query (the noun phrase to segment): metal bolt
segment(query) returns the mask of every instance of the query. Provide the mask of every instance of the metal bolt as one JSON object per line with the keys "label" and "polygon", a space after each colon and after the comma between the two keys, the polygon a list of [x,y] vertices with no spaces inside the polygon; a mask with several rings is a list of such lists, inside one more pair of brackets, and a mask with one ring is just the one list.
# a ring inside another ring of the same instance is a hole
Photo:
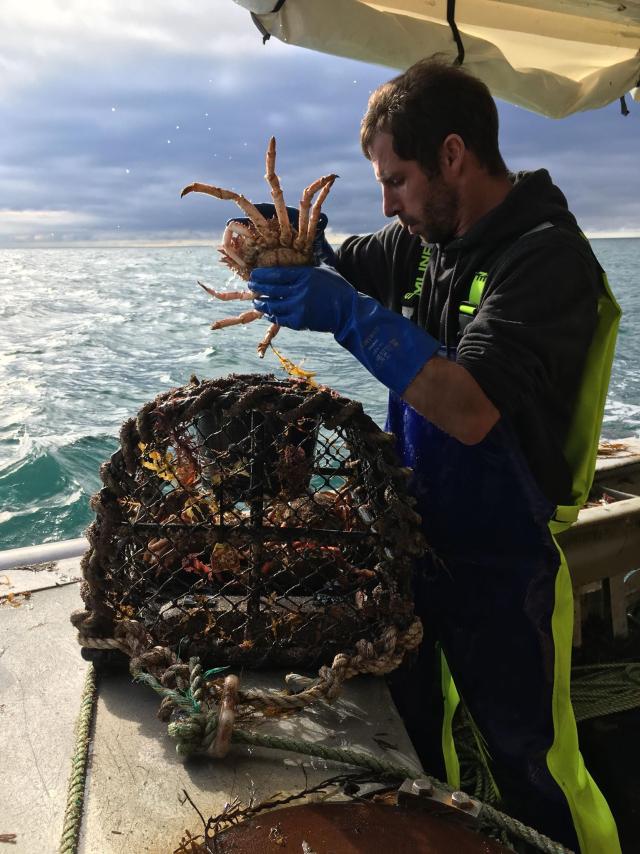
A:
{"label": "metal bolt", "polygon": [[412,791],[415,795],[422,796],[430,796],[433,791],[433,787],[429,780],[424,778],[420,778],[412,781]]}
{"label": "metal bolt", "polygon": [[465,793],[461,791],[454,791],[451,795],[451,804],[461,809],[468,809],[472,804],[470,797]]}

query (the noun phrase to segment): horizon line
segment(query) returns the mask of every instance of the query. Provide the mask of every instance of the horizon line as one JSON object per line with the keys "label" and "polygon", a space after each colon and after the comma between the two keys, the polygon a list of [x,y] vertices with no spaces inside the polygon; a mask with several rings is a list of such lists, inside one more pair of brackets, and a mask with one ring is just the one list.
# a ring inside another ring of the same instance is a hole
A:
{"label": "horizon line", "polygon": [[[160,239],[156,240],[148,238],[78,240],[68,241],[13,241],[3,244],[0,240],[0,250],[17,249],[51,249],[55,248],[66,249],[91,248],[95,249],[108,248],[122,249],[127,248],[169,248],[208,247],[216,250],[222,239],[221,235],[210,239],[199,238],[187,239]],[[589,240],[610,239],[640,239],[640,229],[631,231],[586,231],[585,235]],[[339,245],[348,237],[353,236],[353,232],[331,233],[327,235],[330,244],[334,246]]]}

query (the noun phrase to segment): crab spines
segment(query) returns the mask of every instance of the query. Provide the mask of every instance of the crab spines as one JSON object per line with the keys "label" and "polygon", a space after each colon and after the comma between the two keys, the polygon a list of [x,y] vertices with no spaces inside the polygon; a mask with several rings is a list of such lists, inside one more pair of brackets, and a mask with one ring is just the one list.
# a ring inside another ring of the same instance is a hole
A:
{"label": "crab spines", "polygon": [[250,277],[250,272],[248,267],[240,264],[222,248],[218,249],[221,262],[228,267],[241,278],[246,281],[248,281]]}
{"label": "crab spines", "polygon": [[293,238],[293,232],[287,211],[283,193],[278,175],[275,171],[276,151],[276,144],[275,137],[272,136],[267,147],[266,158],[266,165],[265,178],[270,187],[273,201],[279,226],[280,234],[279,241],[281,246],[291,246]]}

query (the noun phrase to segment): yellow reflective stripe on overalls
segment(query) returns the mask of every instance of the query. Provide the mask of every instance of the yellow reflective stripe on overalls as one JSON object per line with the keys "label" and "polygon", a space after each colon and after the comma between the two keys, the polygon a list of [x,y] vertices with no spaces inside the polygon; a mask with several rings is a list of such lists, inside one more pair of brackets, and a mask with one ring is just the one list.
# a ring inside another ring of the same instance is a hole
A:
{"label": "yellow reflective stripe on overalls", "polygon": [[547,755],[547,767],[564,793],[572,815],[582,854],[620,854],[621,850],[615,822],[604,797],[586,769],[579,750],[576,724],[570,694],[571,651],[574,612],[572,582],[565,557],[555,537],[576,521],[580,509],[587,499],[592,483],[621,310],[610,289],[606,274],[602,272],[602,292],[599,297],[597,326],[588,351],[564,452],[572,472],[572,504],[558,506],[549,528],[559,553],[560,568],[556,577],[552,632],[555,650],[553,704],[554,741]]}
{"label": "yellow reflective stripe on overalls", "polygon": [[453,722],[454,716],[460,702],[460,698],[443,651],[440,655],[441,679],[441,687],[444,704],[442,731],[442,741],[441,745],[448,784],[458,790],[461,784],[460,765],[453,735]]}
{"label": "yellow reflective stripe on overalls", "polygon": [[566,798],[582,854],[622,854],[615,821],[603,795],[585,767],[579,748],[576,722],[570,696],[571,660],[574,609],[572,583],[565,557],[557,542],[560,564],[555,583],[555,599],[552,617],[552,632],[554,648],[554,681],[552,699],[552,716],[554,732],[554,741],[546,756],[547,767]]}

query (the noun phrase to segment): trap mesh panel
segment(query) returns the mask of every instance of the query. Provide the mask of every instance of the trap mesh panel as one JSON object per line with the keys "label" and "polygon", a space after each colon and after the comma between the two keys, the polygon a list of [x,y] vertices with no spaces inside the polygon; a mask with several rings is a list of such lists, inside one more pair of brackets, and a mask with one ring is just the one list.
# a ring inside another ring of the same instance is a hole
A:
{"label": "trap mesh panel", "polygon": [[119,620],[138,621],[158,645],[171,647],[182,658],[199,655],[204,662],[258,666],[312,666],[329,661],[335,653],[351,651],[358,640],[376,640],[389,625],[405,630],[413,619],[410,579],[413,556],[422,550],[418,519],[405,492],[407,472],[397,467],[392,439],[378,428],[359,405],[325,388],[311,388],[295,380],[278,380],[268,375],[233,376],[190,385],[161,395],[121,428],[121,447],[100,470],[105,487],[92,499],[97,516],[88,533],[91,548],[83,559],[85,608],[73,620],[85,635],[112,637]]}

